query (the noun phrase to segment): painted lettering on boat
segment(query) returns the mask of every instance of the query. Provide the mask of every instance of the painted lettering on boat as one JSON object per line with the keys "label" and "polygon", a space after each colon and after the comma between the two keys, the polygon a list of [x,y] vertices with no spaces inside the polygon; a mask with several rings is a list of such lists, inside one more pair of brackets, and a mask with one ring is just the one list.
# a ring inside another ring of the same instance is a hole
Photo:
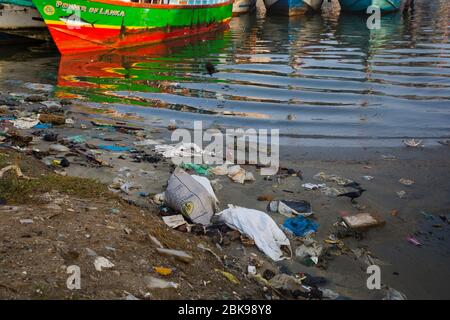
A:
{"label": "painted lettering on boat", "polygon": [[75,4],[67,3],[61,1],[57,1],[56,3],[56,7],[68,11],[84,12],[88,12],[92,14],[96,14],[112,16],[123,17],[125,16],[125,11],[121,10],[106,9],[104,8],[91,7],[89,8],[85,6]]}

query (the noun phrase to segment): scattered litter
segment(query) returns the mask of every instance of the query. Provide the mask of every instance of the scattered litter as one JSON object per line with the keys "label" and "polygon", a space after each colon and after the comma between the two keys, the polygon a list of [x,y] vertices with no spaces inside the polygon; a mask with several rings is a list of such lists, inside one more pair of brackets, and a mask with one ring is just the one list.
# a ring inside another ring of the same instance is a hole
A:
{"label": "scattered litter", "polygon": [[209,166],[204,164],[200,165],[201,164],[187,163],[183,163],[179,166],[182,168],[188,170],[193,170],[198,174],[206,176],[209,175]]}
{"label": "scattered litter", "polygon": [[297,216],[293,218],[286,218],[283,224],[283,227],[287,229],[291,232],[296,236],[300,237],[304,237],[311,234],[316,232],[318,228],[318,224],[315,222],[302,216]]}
{"label": "scattered litter", "polygon": [[397,192],[396,193],[398,197],[398,198],[402,199],[406,197],[406,192],[403,190]]}
{"label": "scattered litter", "polygon": [[[165,203],[171,208],[182,214],[193,222],[208,225],[212,217],[217,206],[217,199],[212,191],[212,188],[208,180],[209,187],[207,188],[202,184],[206,182],[200,178],[207,179],[203,177],[199,177],[195,178],[181,169],[177,168],[169,179],[167,188],[165,192]],[[204,181],[202,183],[198,181]]]}
{"label": "scattered litter", "polygon": [[226,223],[231,228],[237,230],[241,233],[246,235],[255,241],[256,246],[273,260],[278,261],[284,259],[282,251],[280,249],[281,246],[286,246],[290,248],[290,242],[283,232],[272,219],[269,215],[261,211],[229,205],[229,208],[217,214],[220,221]]}
{"label": "scattered litter", "polygon": [[98,271],[102,271],[103,268],[107,269],[109,268],[113,268],[114,266],[114,264],[110,261],[104,257],[99,256],[98,258],[97,256],[94,262],[95,269]]}
{"label": "scattered litter", "polygon": [[246,181],[254,181],[255,179],[252,173],[247,171],[239,166],[240,165],[236,165],[229,168],[228,169],[228,177],[232,179],[235,183],[236,182],[243,184]]}
{"label": "scattered litter", "polygon": [[396,156],[389,154],[387,155],[381,155],[381,158],[384,160],[396,160],[397,158]]}
{"label": "scattered litter", "polygon": [[162,218],[165,224],[169,226],[170,228],[174,229],[182,225],[186,224],[186,222],[183,216],[184,215],[178,214],[180,215],[164,216]]}
{"label": "scattered litter", "polygon": [[193,257],[185,252],[180,250],[176,250],[161,248],[157,248],[158,253],[159,253],[166,256],[171,256],[178,260],[183,262],[185,263],[189,263],[193,261]]}
{"label": "scattered litter", "polygon": [[354,182],[352,180],[346,179],[334,174],[329,175],[323,172],[320,172],[312,177],[316,180],[318,180],[328,182],[334,182],[340,185],[343,185]]}
{"label": "scattered litter", "polygon": [[362,176],[363,179],[369,181],[373,180],[374,178],[375,177],[368,175],[364,175],[366,176]]}
{"label": "scattered litter", "polygon": [[177,125],[176,120],[172,119],[170,121],[169,119],[168,126],[168,130],[175,130],[177,129]]}
{"label": "scattered litter", "polygon": [[147,287],[150,289],[163,289],[172,288],[177,289],[179,285],[180,284],[174,283],[176,282],[167,281],[157,278],[150,276],[146,276],[144,279],[145,282]]}
{"label": "scattered litter", "polygon": [[86,142],[86,138],[84,136],[80,135],[74,135],[76,136],[72,136],[65,138],[69,141],[75,143],[81,144]]}
{"label": "scattered litter", "polygon": [[161,141],[150,139],[144,139],[146,140],[135,141],[133,144],[136,146],[143,146],[156,145],[161,143]]}
{"label": "scattered litter", "polygon": [[273,200],[273,196],[269,195],[262,195],[258,196],[257,200],[260,201],[271,201]]}
{"label": "scattered litter", "polygon": [[219,269],[215,269],[216,272],[220,273],[225,277],[231,282],[238,285],[240,284],[240,282],[234,275],[230,273]]}
{"label": "scattered litter", "polygon": [[39,115],[39,118],[40,122],[45,123],[49,123],[55,125],[64,125],[65,123],[65,117],[62,115],[60,115],[43,113]]}
{"label": "scattered litter", "polygon": [[355,256],[355,257],[366,265],[368,266],[373,265],[384,266],[382,265],[387,265],[389,264],[375,257],[371,252],[364,248],[357,248],[355,249],[351,249],[351,251]]}
{"label": "scattered litter", "polygon": [[62,108],[61,104],[60,103],[56,101],[52,101],[48,100],[49,101],[43,101],[39,103],[41,104],[48,108]]}
{"label": "scattered litter", "polygon": [[249,275],[256,275],[257,271],[255,266],[251,265],[248,265],[247,271]]}
{"label": "scattered litter", "polygon": [[24,175],[21,170],[17,165],[10,165],[5,167],[0,170],[0,178],[4,177],[3,176],[7,171],[14,170],[16,174],[19,178],[30,179],[30,178]]}
{"label": "scattered litter", "polygon": [[165,158],[182,157],[190,158],[191,157],[201,157],[204,152],[199,146],[193,143],[182,143],[184,144],[172,145],[155,145],[155,152],[162,154]]}
{"label": "scattered litter", "polygon": [[342,218],[348,227],[352,228],[353,229],[358,229],[371,227],[380,225],[384,223],[383,221],[380,221],[376,219],[369,213],[361,213],[351,216],[345,216]]}
{"label": "scattered litter", "polygon": [[321,192],[325,195],[331,197],[336,197],[340,194],[344,193],[345,191],[344,189],[340,188],[328,187],[328,186],[320,189]]}
{"label": "scattered litter", "polygon": [[49,123],[40,123],[36,124],[33,128],[34,129],[49,129],[53,126]]}
{"label": "scattered litter", "polygon": [[125,146],[107,145],[98,145],[98,148],[103,150],[115,152],[122,152],[129,151],[132,149],[129,147]]}
{"label": "scattered litter", "polygon": [[422,246],[422,245],[417,239],[412,236],[408,236],[406,239],[407,241],[416,246]]}
{"label": "scattered litter", "polygon": [[196,246],[199,248],[210,253],[221,263],[222,263],[222,259],[213,251],[202,244],[200,243]]}
{"label": "scattered litter", "polygon": [[22,224],[33,224],[34,222],[34,220],[32,219],[21,219],[18,221]]}
{"label": "scattered litter", "polygon": [[423,142],[422,140],[410,139],[406,140],[403,140],[403,143],[408,147],[422,147],[424,146],[422,142]]}
{"label": "scattered litter", "polygon": [[318,184],[308,183],[304,183],[306,184],[302,184],[302,187],[306,190],[318,190],[318,189],[326,187],[326,184]]}
{"label": "scattered litter", "polygon": [[320,292],[321,291],[323,299],[324,298],[326,298],[330,300],[334,300],[338,299],[340,295],[339,294],[335,292],[330,289],[323,288],[319,288]]}
{"label": "scattered litter", "polygon": [[29,129],[34,127],[39,123],[39,119],[31,117],[23,117],[21,118],[9,121],[14,125],[15,128],[22,129]]}
{"label": "scattered litter", "polygon": [[310,260],[315,264],[319,263],[318,262],[323,249],[324,248],[315,241],[312,242],[312,243],[308,245],[304,244],[296,248],[295,253],[296,257],[303,261],[303,262],[308,259]]}
{"label": "scattered litter", "polygon": [[415,183],[415,181],[407,179],[401,178],[400,180],[399,178],[399,183],[403,184],[404,185],[409,186]]}
{"label": "scattered litter", "polygon": [[32,83],[28,82],[24,84],[24,87],[33,90],[40,91],[51,92],[55,86],[48,84]]}
{"label": "scattered litter", "polygon": [[287,291],[291,291],[301,290],[302,288],[301,284],[302,285],[300,280],[292,276],[287,274],[281,273],[282,274],[278,274],[271,278],[269,282],[271,286],[272,287],[276,289],[281,289]]}
{"label": "scattered litter", "polygon": [[406,295],[394,289],[389,287],[387,290],[387,292],[385,298],[382,299],[384,300],[407,300],[407,299]]}
{"label": "scattered litter", "polygon": [[312,215],[312,211],[310,203],[304,200],[298,201],[294,201],[279,200],[270,202],[269,207],[271,212],[277,212],[285,216],[290,217],[294,215],[308,216]]}
{"label": "scattered litter", "polygon": [[172,274],[172,272],[173,272],[171,268],[157,267],[153,267],[154,271],[160,275],[164,276],[168,276]]}
{"label": "scattered litter", "polygon": [[51,151],[60,152],[69,152],[70,150],[69,148],[63,145],[59,144],[52,144],[49,146],[49,150]]}

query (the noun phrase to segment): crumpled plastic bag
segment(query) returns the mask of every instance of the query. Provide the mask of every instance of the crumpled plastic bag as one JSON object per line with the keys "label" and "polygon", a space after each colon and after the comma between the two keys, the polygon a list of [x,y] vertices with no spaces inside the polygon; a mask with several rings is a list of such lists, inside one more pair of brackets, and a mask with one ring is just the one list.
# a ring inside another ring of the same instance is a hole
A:
{"label": "crumpled plastic bag", "polygon": [[291,249],[289,240],[283,232],[269,215],[262,211],[229,205],[229,208],[217,214],[218,220],[227,224],[231,228],[237,230],[241,233],[246,235],[254,241],[257,247],[273,260],[277,261],[285,259],[280,248],[282,246],[287,246]]}

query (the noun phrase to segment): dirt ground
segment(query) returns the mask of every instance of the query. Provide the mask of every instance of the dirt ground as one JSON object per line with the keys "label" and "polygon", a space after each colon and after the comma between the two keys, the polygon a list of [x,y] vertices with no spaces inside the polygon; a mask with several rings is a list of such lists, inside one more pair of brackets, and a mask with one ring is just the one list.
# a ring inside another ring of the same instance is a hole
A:
{"label": "dirt ground", "polygon": [[[0,232],[2,236],[0,246],[0,299],[121,299],[130,294],[139,299],[223,299],[262,298],[262,287],[236,270],[230,270],[231,263],[226,267],[217,261],[213,255],[196,247],[199,243],[211,247],[204,240],[191,234],[174,231],[164,225],[157,213],[134,206],[107,191],[105,187],[87,179],[63,177],[51,180],[51,185],[42,184],[34,190],[28,190],[27,184],[33,184],[36,180],[54,174],[40,162],[30,157],[24,157],[20,154],[1,149],[2,165],[13,163],[19,165],[24,173],[34,180],[19,179],[11,172],[6,174],[2,180],[2,195],[9,205],[0,207]],[[149,235],[156,237],[165,248],[182,250],[194,257],[192,263],[184,263],[173,258],[159,255]],[[69,265],[78,265],[81,271],[81,290],[69,290],[66,285]],[[145,279],[149,275],[179,284],[178,289],[148,289]],[[94,266],[95,255],[91,250],[113,262],[114,268],[97,271]],[[241,283],[236,286],[215,269],[235,273]],[[174,270],[170,276],[160,276],[154,271],[153,267],[164,267]],[[12,184],[22,199],[12,195]],[[69,188],[65,180],[69,180]]]}

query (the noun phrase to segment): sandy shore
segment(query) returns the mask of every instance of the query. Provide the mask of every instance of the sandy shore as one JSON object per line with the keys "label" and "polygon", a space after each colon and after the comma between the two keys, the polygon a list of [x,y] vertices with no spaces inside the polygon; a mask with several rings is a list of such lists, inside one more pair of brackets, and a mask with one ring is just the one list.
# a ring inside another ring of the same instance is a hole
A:
{"label": "sandy shore", "polygon": [[[362,232],[362,239],[350,236],[341,239],[343,247],[320,266],[306,266],[294,258],[276,263],[270,260],[254,246],[243,246],[239,240],[215,249],[219,255],[226,255],[234,257],[241,270],[246,270],[250,258],[255,256],[263,262],[258,272],[269,269],[277,273],[297,274],[302,272],[325,277],[329,282],[324,286],[338,293],[341,298],[360,299],[382,299],[385,295],[385,290],[368,290],[366,286],[366,263],[351,253],[351,249],[366,248],[375,257],[383,262],[381,266],[381,277],[383,285],[395,288],[411,299],[450,298],[447,288],[449,284],[448,267],[450,260],[449,223],[438,217],[444,215],[448,218],[450,207],[450,148],[446,146],[426,146],[422,148],[352,148],[298,147],[282,146],[280,150],[281,167],[303,171],[303,181],[296,176],[276,176],[269,178],[262,177],[255,166],[244,166],[245,170],[252,171],[257,181],[241,184],[234,183],[226,176],[212,177],[221,209],[230,204],[267,211],[268,201],[257,201],[259,195],[268,195],[277,200],[306,200],[310,202],[314,213],[312,217],[319,225],[315,240],[323,244],[333,231],[333,225],[344,215],[368,212],[375,214],[385,221],[385,225]],[[141,187],[127,194],[120,192],[119,196],[143,208],[147,222],[157,221],[162,224],[158,208],[151,200],[153,195],[164,191],[167,181],[174,166],[167,160],[137,161],[134,153],[103,151],[97,156],[111,166],[97,165],[67,151],[64,155],[71,163],[67,168],[56,167],[52,169],[68,176],[95,179],[108,186],[124,167],[129,168],[130,179]],[[119,130],[93,125],[91,121],[101,119],[106,122],[123,126],[133,125],[133,116],[106,112],[99,113],[78,102],[64,104],[66,118],[72,119],[74,123],[51,127],[43,131],[57,133],[59,142],[64,138],[82,135],[86,140],[87,146],[110,145],[133,146],[133,142],[147,138],[158,139],[169,144],[170,131],[164,128],[146,128],[142,131]],[[318,183],[312,177],[320,171],[358,181],[367,190],[358,200],[358,206],[352,205],[348,199],[331,197],[317,190],[305,190],[301,185],[307,182]],[[44,107],[38,98],[28,102],[20,102],[3,109],[4,114],[15,113],[21,116],[25,110],[30,111]],[[31,144],[21,149],[22,153],[31,155],[34,148],[46,153],[51,143],[37,138]],[[177,239],[185,237],[199,239],[208,243],[214,248],[211,238],[206,235],[192,235],[179,231],[170,231],[178,234]],[[50,100],[45,93],[38,91],[25,91],[19,94],[22,98],[37,95]],[[421,247],[414,246],[405,239],[411,234],[422,243]],[[152,146],[134,147],[144,154],[153,155]],[[286,218],[277,213],[268,213],[279,225]],[[300,239],[292,236],[291,243],[294,250],[302,243]],[[413,180],[414,184],[408,187],[398,182],[401,178]],[[28,136],[38,129],[19,130],[21,135]],[[406,196],[401,200],[395,192],[406,191]],[[62,155],[51,153],[41,161]],[[362,176],[372,176],[373,180],[367,181]],[[39,132],[34,137],[41,137],[45,132]],[[92,298],[103,296],[92,294]],[[252,298],[262,298],[252,291],[256,295]]]}

